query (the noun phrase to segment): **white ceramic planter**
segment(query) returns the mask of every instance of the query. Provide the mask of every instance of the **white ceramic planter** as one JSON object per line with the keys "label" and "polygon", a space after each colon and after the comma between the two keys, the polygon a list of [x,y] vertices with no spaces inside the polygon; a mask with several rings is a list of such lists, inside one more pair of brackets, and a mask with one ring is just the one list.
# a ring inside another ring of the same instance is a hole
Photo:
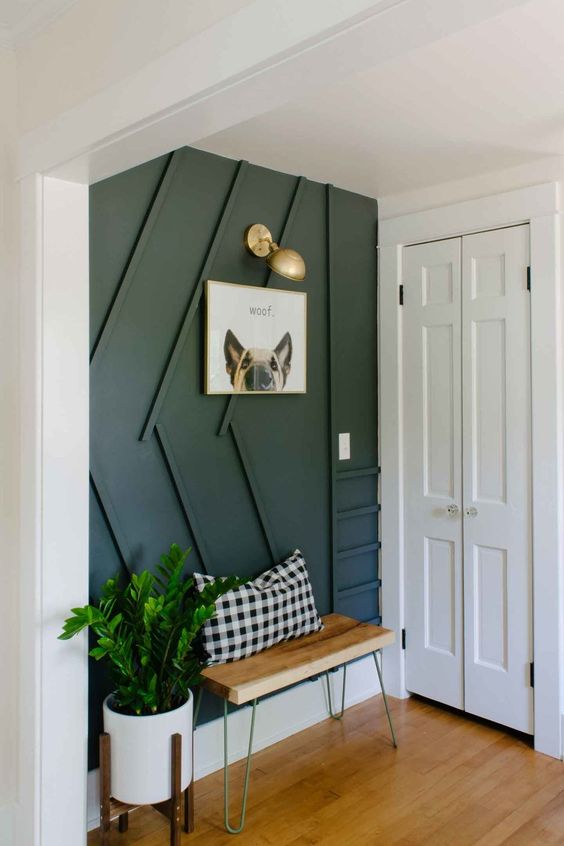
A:
{"label": "white ceramic planter", "polygon": [[192,694],[184,705],[170,712],[147,716],[130,716],[121,714],[109,708],[110,694],[103,703],[104,730],[111,736],[111,793],[114,798],[128,804],[154,804],[171,798],[171,735],[178,733],[182,736],[182,759],[181,790],[187,789],[192,777],[193,705]]}

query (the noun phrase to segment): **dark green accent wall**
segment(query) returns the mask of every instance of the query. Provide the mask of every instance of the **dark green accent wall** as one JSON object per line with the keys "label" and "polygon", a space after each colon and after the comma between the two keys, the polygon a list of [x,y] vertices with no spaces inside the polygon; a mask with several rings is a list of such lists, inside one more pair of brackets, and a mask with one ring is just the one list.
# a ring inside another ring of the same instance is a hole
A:
{"label": "dark green accent wall", "polygon": [[[91,308],[91,487],[90,584],[92,597],[97,597],[104,581],[124,566],[135,570],[153,566],[172,541],[193,549],[189,567],[209,573],[254,576],[299,547],[306,557],[320,613],[336,610],[364,620],[379,620],[377,473],[377,376],[376,201],[350,192],[188,148],[184,148],[92,186],[90,194]],[[308,293],[308,394],[230,398],[203,394],[204,307],[203,284],[206,278],[284,289],[294,284],[268,272],[266,265],[246,253],[242,245],[243,230],[251,222],[267,223],[274,237],[304,254],[308,278],[299,287]],[[90,763],[95,765],[102,699],[109,687],[102,671],[93,664],[90,674]],[[352,461],[337,461],[337,434],[351,432]],[[200,718],[209,719],[219,714],[210,696]]]}

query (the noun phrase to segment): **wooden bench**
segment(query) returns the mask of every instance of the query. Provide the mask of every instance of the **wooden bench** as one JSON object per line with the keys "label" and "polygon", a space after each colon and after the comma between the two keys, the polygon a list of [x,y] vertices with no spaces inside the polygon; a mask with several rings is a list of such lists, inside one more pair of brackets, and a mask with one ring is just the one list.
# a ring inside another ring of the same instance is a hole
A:
{"label": "wooden bench", "polygon": [[[224,699],[224,821],[226,830],[233,834],[241,833],[244,826],[250,774],[256,707],[260,698],[302,681],[325,674],[330,717],[341,719],[344,712],[347,662],[373,653],[394,747],[397,745],[378,660],[377,653],[395,641],[394,631],[336,614],[323,617],[324,629],[319,632],[279,644],[253,656],[235,662],[208,667],[203,672],[202,688]],[[252,703],[251,724],[240,821],[238,827],[232,827],[229,820],[228,735],[228,702],[237,705]],[[340,666],[344,666],[341,713],[334,713],[328,672]],[[194,716],[197,721],[201,691]]]}

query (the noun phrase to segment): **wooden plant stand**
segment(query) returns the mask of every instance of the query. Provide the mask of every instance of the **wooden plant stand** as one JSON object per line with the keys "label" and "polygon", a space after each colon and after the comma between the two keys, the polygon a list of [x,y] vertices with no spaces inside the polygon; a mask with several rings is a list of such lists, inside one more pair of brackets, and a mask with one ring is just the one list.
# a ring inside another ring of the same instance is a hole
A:
{"label": "wooden plant stand", "polygon": [[[111,753],[110,734],[103,732],[100,736],[99,744],[100,758],[100,846],[109,846],[111,821],[117,819],[120,834],[128,830],[128,814],[139,806],[126,804],[112,798],[111,793]],[[182,793],[181,788],[182,746],[182,737],[178,733],[171,736],[171,799],[152,806],[170,820],[170,846],[180,846],[181,842]],[[193,791],[194,781],[192,775],[192,780],[184,792],[184,832],[191,833],[194,829],[194,796]]]}

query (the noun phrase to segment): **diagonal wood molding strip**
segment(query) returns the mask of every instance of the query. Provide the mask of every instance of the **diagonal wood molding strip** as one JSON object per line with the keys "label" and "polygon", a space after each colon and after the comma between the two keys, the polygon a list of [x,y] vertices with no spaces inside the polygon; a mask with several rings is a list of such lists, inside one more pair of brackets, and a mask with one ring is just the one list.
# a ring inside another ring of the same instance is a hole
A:
{"label": "diagonal wood molding strip", "polygon": [[277,548],[274,533],[261,497],[258,482],[254,471],[238,425],[235,421],[231,421],[230,428],[234,442],[241,461],[244,473],[257,513],[262,530],[270,551],[273,564],[279,563],[280,558]]}
{"label": "diagonal wood molding strip", "polygon": [[92,380],[97,365],[105,350],[122,308],[130,290],[133,279],[141,261],[145,250],[174,179],[176,171],[184,153],[182,148],[171,155],[166,165],[146,216],[142,224],[135,244],[126,266],[116,294],[111,304],[102,328],[92,350],[90,363]]}
{"label": "diagonal wood molding strip", "polygon": [[187,338],[203,293],[204,283],[209,276],[237,197],[248,168],[248,163],[242,159],[238,166],[235,177],[228,193],[224,207],[211,242],[183,321],[152,403],[148,416],[139,439],[143,441],[149,440],[155,427],[185,342]]}
{"label": "diagonal wood molding strip", "polygon": [[196,545],[205,573],[209,573],[208,563],[211,559],[204,540],[204,535],[200,528],[178,465],[174,455],[173,449],[165,428],[162,423],[157,423],[155,429],[156,435],[180,503],[187,522],[188,529]]}
{"label": "diagonal wood molding strip", "polygon": [[123,567],[129,572],[129,566],[128,562],[131,561],[130,549],[120,523],[116,510],[113,505],[100,473],[96,472],[96,462],[94,456],[91,455],[90,479],[104,519],[109,529],[110,534],[115,547],[121,559]]}

